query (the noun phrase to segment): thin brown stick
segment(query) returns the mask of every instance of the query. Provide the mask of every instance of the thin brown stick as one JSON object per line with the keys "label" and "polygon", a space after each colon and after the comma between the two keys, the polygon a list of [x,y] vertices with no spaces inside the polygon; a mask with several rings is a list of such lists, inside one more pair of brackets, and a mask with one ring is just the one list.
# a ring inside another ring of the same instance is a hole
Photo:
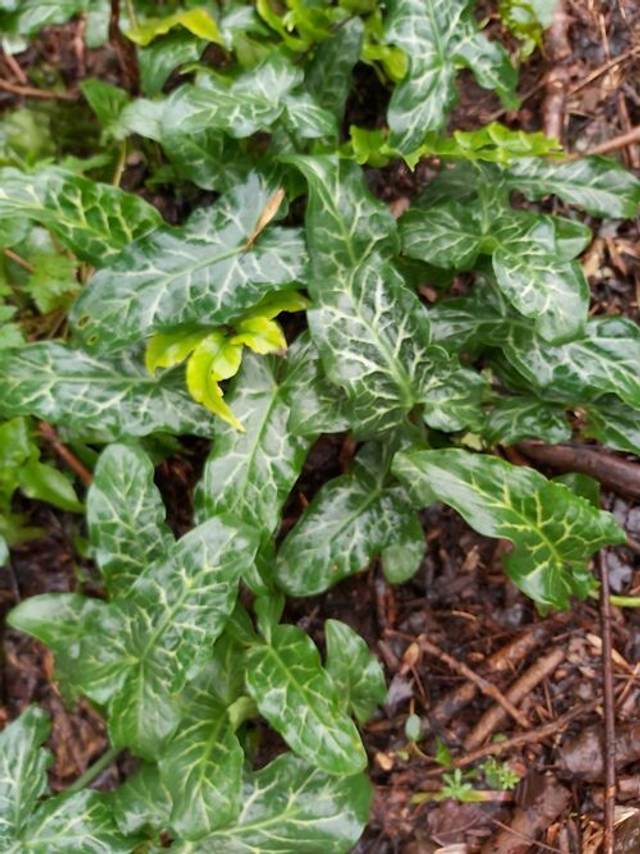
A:
{"label": "thin brown stick", "polygon": [[10,53],[3,53],[2,56],[5,62],[20,84],[27,85],[28,83],[28,79],[19,63],[17,61]]}
{"label": "thin brown stick", "polygon": [[502,693],[496,686],[464,664],[445,652],[421,635],[417,640],[421,650],[439,659],[445,663],[455,672],[463,676],[475,684],[482,693],[490,697],[496,702],[524,729],[530,729],[531,725],[528,720]]}
{"label": "thin brown stick", "polygon": [[[516,705],[532,692],[537,685],[549,676],[553,674],[565,657],[563,648],[557,647],[547,654],[536,660],[532,666],[513,684],[505,694],[506,700]],[[498,729],[503,726],[507,718],[502,708],[496,705],[485,712],[465,740],[464,745],[465,749],[472,750],[480,746]]]}
{"label": "thin brown stick", "polygon": [[627,132],[619,135],[596,146],[587,152],[589,155],[598,154],[604,154],[614,150],[634,145],[640,142],[640,126],[636,126]]}
{"label": "thin brown stick", "polygon": [[640,44],[626,52],[608,61],[592,72],[575,85],[570,88],[568,94],[572,95],[589,85],[594,80],[601,76],[616,66],[627,61],[635,55],[640,53]]}
{"label": "thin brown stick", "polygon": [[26,270],[31,273],[35,272],[35,267],[31,263],[27,261],[15,252],[8,248],[3,249],[5,256]]}
{"label": "thin brown stick", "polygon": [[46,422],[40,422],[39,428],[42,436],[52,447],[55,452],[86,485],[90,486],[93,480],[93,474],[60,440],[56,432],[52,426]]}
{"label": "thin brown stick", "polygon": [[73,92],[58,92],[47,90],[38,89],[34,87],[21,85],[4,80],[0,80],[0,90],[23,97],[30,98],[35,98],[47,100],[53,100],[74,101],[78,99],[78,95]]}
{"label": "thin brown stick", "polygon": [[605,785],[604,814],[605,820],[603,854],[614,854],[614,830],[616,783],[615,755],[616,751],[615,716],[615,701],[613,679],[612,654],[611,607],[609,597],[609,584],[606,552],[603,548],[599,554],[599,564],[601,580],[601,589],[600,612],[601,619],[602,653],[601,659],[602,667],[604,707]]}
{"label": "thin brown stick", "polygon": [[[474,751],[466,752],[463,756],[453,760],[452,768],[460,768],[475,764],[485,758],[505,753],[512,749],[554,737],[564,730],[574,721],[593,711],[599,704],[601,700],[597,699],[574,708],[558,718],[541,727],[517,734],[502,741],[488,744]],[[425,776],[430,777],[439,776],[448,769],[439,766],[425,771]]]}
{"label": "thin brown stick", "polygon": [[570,445],[566,444],[550,445],[541,442],[525,441],[516,446],[526,457],[560,470],[579,472],[592,476],[603,485],[617,492],[636,498],[640,498],[640,465],[625,459],[599,447],[576,444]]}

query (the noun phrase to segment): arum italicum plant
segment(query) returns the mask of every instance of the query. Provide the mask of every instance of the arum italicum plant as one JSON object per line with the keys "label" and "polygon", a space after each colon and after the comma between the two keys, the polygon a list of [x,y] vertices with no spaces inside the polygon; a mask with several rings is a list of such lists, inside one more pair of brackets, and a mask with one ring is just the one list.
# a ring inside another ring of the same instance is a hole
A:
{"label": "arum italicum plant", "polygon": [[[65,288],[62,324],[33,344],[21,335],[22,304],[5,291],[0,340],[0,411],[8,437],[37,418],[56,425],[64,441],[98,458],[84,509],[102,593],[46,594],[25,599],[9,616],[10,625],[44,642],[55,655],[55,679],[69,705],[84,697],[106,717],[111,749],[69,792],[47,797],[47,716],[31,707],[0,734],[0,851],[60,854],[292,852],[349,852],[367,823],[371,793],[360,731],[386,697],[382,668],[361,637],[342,621],[325,622],[323,652],[301,628],[283,621],[284,595],[316,596],[379,560],[389,583],[405,583],[420,569],[426,546],[419,512],[438,500],[454,508],[476,532],[511,541],[504,571],[541,609],[562,608],[596,590],[589,559],[600,548],[625,541],[615,520],[565,482],[507,462],[491,450],[533,437],[551,443],[592,438],[619,452],[640,453],[640,328],[626,317],[589,316],[589,288],[577,258],[592,238],[578,211],[603,219],[633,217],[640,201],[639,183],[615,162],[603,158],[561,159],[556,142],[496,125],[447,137],[443,132],[462,66],[513,108],[517,75],[504,47],[482,34],[468,0],[393,0],[386,4],[287,4],[284,14],[268,3],[171,6],[160,20],[154,5],[138,0],[120,19],[138,53],[142,98],[100,81],[85,81],[82,89],[103,130],[99,163],[120,175],[131,151],[145,162],[155,186],[173,184],[177,192],[212,191],[180,226],[169,225],[145,199],[87,176],[103,166],[71,159],[59,166],[9,151],[0,175],[0,234],[10,250],[29,261],[34,234],[50,233],[49,252],[80,264],[84,287]],[[194,495],[194,527],[178,540],[168,528],[150,453],[166,435],[210,438],[211,448]],[[280,537],[283,508],[319,435],[350,431],[359,447],[349,470],[321,487],[286,536]],[[398,222],[369,191],[363,166],[403,157],[411,164],[434,153],[443,164]],[[392,93],[384,133],[356,127],[340,135],[357,62],[369,62]],[[1,27],[30,39],[40,27],[87,11],[87,31],[97,43],[100,3],[28,1],[0,12]],[[126,749],[141,763],[112,795],[89,788],[98,771]],[[279,734],[289,749],[257,771],[254,760],[259,716]],[[70,511],[82,509],[73,491],[58,480],[53,500]],[[214,68],[201,59],[209,42],[224,50],[225,64]],[[528,204],[551,196],[563,202],[561,217]],[[438,288],[436,304],[428,306],[417,295],[422,283]],[[453,297],[448,287],[460,270],[471,284]],[[4,492],[38,490],[14,476]],[[295,311],[286,339],[277,317]],[[23,456],[37,465],[37,453],[26,442]]]}

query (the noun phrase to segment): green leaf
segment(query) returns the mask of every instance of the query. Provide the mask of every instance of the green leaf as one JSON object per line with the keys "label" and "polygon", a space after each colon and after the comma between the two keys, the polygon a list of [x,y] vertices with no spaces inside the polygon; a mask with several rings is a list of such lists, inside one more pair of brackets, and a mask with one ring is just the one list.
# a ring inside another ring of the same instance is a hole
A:
{"label": "green leaf", "polygon": [[147,343],[145,358],[145,366],[150,374],[154,375],[159,368],[170,369],[185,361],[202,340],[209,334],[208,330],[202,329],[191,332],[183,330],[172,333],[156,333]]}
{"label": "green leaf", "polygon": [[512,327],[509,341],[503,348],[506,358],[533,388],[574,401],[588,400],[609,393],[615,394],[631,407],[640,408],[640,375],[637,370],[640,363],[640,327],[629,319],[611,316],[594,318],[588,322],[584,338],[556,346],[549,345],[524,327]]}
{"label": "green leaf", "polygon": [[71,250],[80,258],[100,267],[131,242],[161,225],[162,219],[158,211],[138,196],[128,194],[116,187],[98,183],[58,167],[49,167],[34,174],[25,174],[10,168],[0,169],[0,218],[16,216],[26,217],[47,227],[65,247]]}
{"label": "green leaf", "polygon": [[585,436],[596,439],[603,444],[610,448],[640,456],[640,411],[629,407],[612,397],[606,396],[588,405],[586,425],[583,432]]}
{"label": "green leaf", "polygon": [[157,766],[148,764],[145,764],[130,776],[115,792],[112,801],[114,817],[121,832],[127,836],[131,836],[147,829],[162,830],[168,826],[172,807],[171,793],[161,779]]}
{"label": "green leaf", "polygon": [[198,843],[186,843],[176,848],[176,854],[251,854],[258,851],[273,854],[316,854],[319,850],[327,854],[346,854],[353,849],[368,820],[371,797],[371,785],[362,773],[350,777],[328,775],[290,754],[283,754],[257,773],[249,776],[244,786],[241,800],[244,806],[237,822],[212,834]]}
{"label": "green leaf", "polygon": [[345,23],[334,36],[319,45],[313,58],[307,67],[305,75],[306,87],[319,106],[333,113],[339,123],[342,119],[347,99],[352,84],[351,75],[352,70],[360,58],[364,31],[360,18],[353,18]]}
{"label": "green leaf", "polygon": [[138,447],[114,443],[103,451],[95,468],[94,479],[87,496],[87,524],[96,559],[105,579],[107,589],[113,594],[127,594],[131,586],[148,565],[161,558],[173,543],[173,537],[165,522],[165,508],[160,494],[154,483],[154,468],[148,456]]}
{"label": "green leaf", "polygon": [[278,554],[276,569],[277,583],[290,596],[310,596],[323,592],[343,579],[366,568],[377,555],[395,541],[396,533],[401,531],[406,519],[413,511],[405,490],[388,479],[389,458],[385,449],[370,443],[359,454],[353,467],[349,473],[328,482],[321,488],[283,542]]}
{"label": "green leaf", "polygon": [[281,116],[284,109],[286,96],[302,82],[302,70],[293,65],[282,53],[273,52],[257,66],[241,74],[232,82],[218,75],[210,75],[201,78],[199,85],[187,84],[177,89],[168,99],[163,118],[163,131],[172,132],[172,128],[179,127],[182,135],[200,132],[206,129],[222,131],[234,138],[245,138],[261,130],[266,130]]}
{"label": "green leaf", "polygon": [[571,431],[563,409],[559,406],[547,403],[534,396],[515,396],[498,398],[486,415],[486,421],[481,435],[490,447],[496,444],[510,445],[528,439],[537,439],[553,444],[571,440]]}
{"label": "green leaf", "polygon": [[131,102],[131,98],[125,90],[111,84],[103,82],[97,79],[85,79],[80,84],[80,89],[99,122],[105,136],[112,136],[117,139],[122,138],[121,128],[119,126],[119,119],[124,108]]}
{"label": "green leaf", "polygon": [[28,498],[46,502],[56,507],[69,512],[84,513],[84,506],[79,500],[73,487],[65,475],[53,466],[42,463],[32,458],[23,468],[20,474],[20,488]]}
{"label": "green leaf", "polygon": [[343,703],[343,708],[351,708],[360,723],[364,724],[372,717],[378,706],[384,703],[387,695],[387,688],[383,670],[377,658],[372,655],[366,642],[346,624],[337,620],[330,619],[325,622],[324,630],[327,648],[326,669],[333,679]]}
{"label": "green leaf", "polygon": [[161,779],[172,797],[171,826],[179,838],[198,839],[235,820],[241,810],[242,774],[244,755],[239,742],[232,728],[226,707],[212,695],[206,676],[187,689],[184,696],[185,712],[178,732],[163,752],[159,764]]}
{"label": "green leaf", "polygon": [[231,343],[221,332],[213,332],[197,345],[187,364],[187,386],[192,397],[238,431],[244,432],[244,428],[223,399],[223,392],[218,381],[232,377],[239,369],[242,357],[242,346]]}
{"label": "green leaf", "polygon": [[52,753],[40,747],[50,733],[49,717],[38,707],[32,705],[18,718],[7,726],[0,735],[0,847],[4,850],[11,849],[11,843],[19,837],[42,796],[48,793],[47,771],[53,761]]}
{"label": "green leaf", "polygon": [[25,285],[25,289],[32,297],[40,313],[47,313],[57,308],[66,307],[78,289],[78,283],[76,277],[76,263],[71,259],[57,252],[39,254],[30,257],[29,261],[35,269],[30,275]]}
{"label": "green leaf", "polygon": [[596,583],[587,566],[590,555],[604,545],[623,542],[624,534],[611,515],[595,508],[561,484],[551,482],[532,469],[514,466],[498,458],[479,455],[460,450],[448,450],[400,452],[395,458],[394,471],[409,487],[413,495],[425,505],[439,499],[450,505],[480,534],[511,540],[514,551],[504,560],[507,573],[524,592],[541,605],[562,608],[568,607],[571,594],[584,599]]}
{"label": "green leaf", "polygon": [[14,418],[0,424],[0,506],[8,510],[13,494],[20,484],[20,475],[24,466],[33,454],[34,446],[29,436],[29,429],[27,420],[23,418]]}
{"label": "green leaf", "polygon": [[210,207],[196,210],[184,228],[162,228],[133,244],[108,268],[95,275],[74,306],[71,317],[85,346],[100,352],[118,350],[158,331],[166,332],[181,326],[220,325],[241,314],[266,294],[305,279],[306,252],[300,230],[269,226],[249,245],[261,213],[273,195],[273,188],[254,172],[247,180]]}
{"label": "green leaf", "polygon": [[523,192],[528,199],[536,200],[551,194],[557,195],[566,202],[583,208],[594,216],[623,219],[637,217],[640,204],[640,183],[631,173],[612,160],[597,155],[562,163],[536,158],[526,158],[513,162],[507,173],[507,181],[510,186]]}
{"label": "green leaf", "polygon": [[384,576],[390,584],[401,584],[413,577],[420,568],[425,555],[425,534],[419,517],[415,514],[411,513],[404,518],[395,530],[393,541],[382,550],[381,559]]}
{"label": "green leaf", "polygon": [[185,64],[197,62],[205,46],[205,42],[194,37],[188,31],[178,30],[172,32],[152,43],[147,47],[138,50],[138,59],[139,65],[142,91],[148,98],[160,93],[167,79],[173,70]]}
{"label": "green leaf", "polygon": [[141,366],[128,359],[102,361],[58,344],[43,342],[23,347],[16,351],[0,351],[0,411],[6,415],[32,415],[56,424],[61,423],[74,431],[92,434],[97,430],[114,438],[128,438],[163,431],[175,434],[210,435],[213,421],[209,413],[190,399],[180,377],[174,372],[165,374],[158,379],[151,379]]}
{"label": "green leaf", "polygon": [[227,192],[245,180],[252,167],[252,157],[250,152],[245,152],[237,141],[226,136],[222,131],[215,129],[206,129],[188,134],[181,133],[178,115],[178,123],[166,125],[161,133],[162,147],[179,177],[191,181],[199,187],[220,192]]}
{"label": "green leaf", "polygon": [[261,713],[298,755],[327,773],[349,775],[358,773],[366,766],[367,758],[355,725],[341,710],[339,695],[333,682],[322,666],[317,648],[304,631],[292,625],[279,625],[272,630],[271,642],[252,646],[247,653],[246,685]]}
{"label": "green leaf", "polygon": [[166,34],[176,27],[182,27],[195,36],[220,45],[224,45],[224,41],[221,35],[216,22],[203,6],[180,12],[161,18],[148,18],[144,23],[129,30],[126,34],[130,40],[143,47],[147,46],[151,42],[158,37]]}
{"label": "green leaf", "polygon": [[201,481],[196,492],[197,517],[202,519],[224,512],[232,513],[258,529],[267,540],[278,528],[284,503],[301,471],[311,440],[297,435],[287,427],[298,392],[301,373],[306,370],[308,350],[295,345],[286,363],[249,355],[244,360],[242,368],[227,399],[231,408],[246,430],[242,433],[224,424],[217,430]]}
{"label": "green leaf", "polygon": [[70,796],[63,794],[48,800],[35,814],[24,830],[24,838],[19,849],[9,848],[8,852],[18,851],[33,854],[68,854],[72,851],[76,854],[128,854],[133,851],[137,844],[135,840],[125,840],[118,831],[115,825],[109,796],[92,790],[86,790]]}
{"label": "green leaf", "polygon": [[45,26],[65,23],[76,14],[86,9],[87,0],[36,0],[20,0],[19,4],[5,3],[0,8],[0,27],[4,33],[18,34],[31,37]]}
{"label": "green leaf", "polygon": [[388,122],[391,129],[390,145],[404,151],[410,151],[421,143],[425,133],[443,128],[448,112],[457,100],[455,81],[458,64],[470,67],[481,86],[495,90],[506,107],[513,108],[519,103],[515,94],[516,74],[503,47],[479,33],[468,0],[432,0],[427,4],[414,0],[393,0],[389,5],[385,23],[385,41],[403,49],[408,57],[408,69],[405,77],[395,89],[388,109]]}
{"label": "green leaf", "polygon": [[283,118],[285,125],[294,135],[298,139],[303,140],[337,136],[338,130],[338,125],[335,115],[328,110],[320,106],[314,98],[308,92],[289,94],[284,103],[284,111]]}

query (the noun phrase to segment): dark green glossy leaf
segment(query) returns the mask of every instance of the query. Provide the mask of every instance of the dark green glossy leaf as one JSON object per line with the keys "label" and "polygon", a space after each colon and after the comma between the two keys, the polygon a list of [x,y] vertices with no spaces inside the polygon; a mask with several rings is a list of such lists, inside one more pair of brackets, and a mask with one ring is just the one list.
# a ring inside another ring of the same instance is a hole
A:
{"label": "dark green glossy leaf", "polygon": [[252,167],[252,160],[250,152],[245,152],[237,141],[226,136],[221,131],[208,129],[190,134],[181,134],[178,124],[173,132],[166,128],[162,136],[162,146],[179,177],[190,181],[204,189],[228,192],[236,185],[245,181]]}
{"label": "dark green glossy leaf", "polygon": [[356,717],[361,724],[366,723],[385,700],[387,695],[387,689],[383,670],[378,659],[372,655],[366,642],[346,624],[337,620],[330,619],[325,622],[324,630],[327,648],[326,669],[334,680],[345,709],[351,708]]}
{"label": "dark green glossy leaf", "polygon": [[129,247],[110,267],[99,272],[75,304],[72,314],[79,335],[89,348],[101,352],[118,350],[156,332],[187,325],[215,326],[239,316],[268,293],[304,279],[306,256],[303,238],[298,229],[268,228],[249,244],[262,212],[273,195],[275,189],[255,173],[211,207],[197,210],[182,229],[160,229]]}
{"label": "dark green glossy leaf", "polygon": [[[34,36],[42,27],[58,24],[64,24],[73,16],[87,8],[87,0],[19,0],[19,2],[4,4],[0,8],[0,28],[3,32],[28,36]],[[3,11],[7,7],[7,12]]]}
{"label": "dark green glossy leaf", "polygon": [[312,440],[293,433],[288,426],[301,372],[305,371],[306,352],[295,346],[286,363],[276,357],[270,360],[253,354],[247,355],[232,390],[225,398],[245,429],[242,433],[226,423],[218,428],[196,495],[198,518],[206,518],[221,512],[233,513],[256,526],[267,539],[275,533],[280,523],[282,507],[303,465]]}
{"label": "dark green glossy leaf", "polygon": [[74,431],[87,434],[103,433],[113,438],[142,436],[163,431],[175,434],[188,433],[207,436],[211,434],[214,421],[211,413],[191,400],[186,391],[182,377],[174,371],[155,378],[150,377],[141,366],[126,358],[106,362],[59,344],[44,342],[26,346],[20,350],[0,352],[0,411],[5,415],[32,415],[56,424],[60,423]]}
{"label": "dark green glossy leaf", "polygon": [[0,736],[0,848],[11,851],[12,843],[21,833],[42,796],[48,792],[47,771],[53,761],[53,755],[40,747],[50,733],[50,720],[39,707],[31,706],[17,719],[5,727]]}
{"label": "dark green glossy leaf", "polygon": [[87,523],[96,558],[104,576],[108,591],[125,594],[146,567],[164,555],[173,542],[173,537],[165,523],[165,509],[159,492],[154,483],[154,467],[146,454],[139,447],[123,445],[111,445],[101,454],[94,473],[94,480],[87,497]]}
{"label": "dark green glossy leaf", "polygon": [[305,78],[306,87],[319,105],[333,114],[340,122],[342,119],[346,102],[351,86],[351,72],[360,57],[364,31],[360,18],[353,18],[345,23],[332,38],[324,41],[318,46],[314,57],[307,67]]}
{"label": "dark green glossy leaf", "polygon": [[401,487],[388,480],[388,456],[382,447],[372,444],[366,446],[359,454],[350,472],[325,484],[305,510],[300,519],[284,540],[278,554],[276,569],[277,583],[287,594],[295,596],[309,596],[323,592],[346,577],[366,568],[377,555],[395,541],[395,537],[412,511],[407,495]]}
{"label": "dark green glossy leaf", "polygon": [[172,799],[171,826],[179,838],[198,839],[235,820],[241,810],[242,771],[244,756],[239,742],[232,728],[226,707],[212,695],[210,675],[206,674],[184,692],[185,714],[181,721],[179,730],[160,757],[159,765],[161,778]]}
{"label": "dark green glossy leaf", "polygon": [[116,187],[98,183],[61,168],[50,167],[30,175],[8,168],[0,170],[0,218],[16,216],[26,217],[49,228],[62,244],[84,260],[100,266],[134,240],[160,226],[163,221],[158,211],[141,198],[124,192]]}
{"label": "dark green glossy leaf", "polygon": [[161,779],[156,765],[144,764],[135,772],[116,790],[112,800],[114,817],[121,832],[128,837],[149,829],[162,830],[168,827],[172,806],[172,799],[169,791]]}
{"label": "dark green glossy leaf", "polygon": [[508,170],[507,179],[509,185],[522,191],[529,198],[535,200],[554,193],[567,202],[581,207],[593,215],[608,218],[632,218],[637,215],[640,204],[640,182],[629,172],[614,161],[601,157],[593,156],[562,163],[536,158],[526,158],[514,162]]}
{"label": "dark green glossy leaf", "polygon": [[146,96],[150,97],[160,93],[167,79],[173,70],[184,64],[196,62],[207,44],[184,30],[176,30],[142,48],[137,51],[140,72],[142,91]]}
{"label": "dark green glossy leaf", "polygon": [[196,843],[186,843],[176,848],[176,854],[254,854],[259,851],[268,854],[295,854],[348,854],[356,843],[368,819],[371,796],[371,786],[365,776],[360,774],[348,777],[328,775],[289,753],[277,758],[262,770],[249,776],[242,793],[243,810],[237,822]]}
{"label": "dark green glossy leaf", "polygon": [[523,327],[512,327],[509,342],[503,347],[506,358],[533,387],[573,401],[587,400],[610,393],[618,395],[629,406],[640,408],[640,327],[629,319],[616,317],[598,317],[589,321],[583,338],[556,347],[548,344]]}
{"label": "dark green glossy leaf", "polygon": [[414,0],[394,0],[389,4],[385,25],[385,41],[403,49],[408,56],[408,68],[406,76],[394,90],[388,110],[388,122],[392,132],[390,140],[391,145],[403,151],[410,151],[419,145],[428,131],[439,130],[444,126],[447,113],[457,100],[455,80],[459,63],[469,67],[482,87],[496,90],[505,105],[511,108],[517,106],[518,100],[515,94],[516,74],[503,47],[479,33],[468,0],[432,0],[427,4]]}
{"label": "dark green glossy leaf", "polygon": [[421,567],[425,554],[425,535],[419,516],[413,513],[405,516],[395,529],[393,541],[382,550],[381,559],[384,576],[390,584],[401,584],[412,578]]}
{"label": "dark green glossy leaf", "polygon": [[482,430],[482,436],[489,446],[500,444],[509,445],[528,439],[537,439],[553,444],[568,441],[571,437],[571,431],[563,409],[559,406],[547,403],[534,396],[503,397],[496,400],[486,415],[486,420]]}
{"label": "dark green glossy leaf", "polygon": [[31,459],[22,469],[20,477],[20,485],[23,492],[29,498],[43,501],[68,512],[82,513],[84,508],[68,478],[61,472],[53,466],[41,463],[36,459]]}
{"label": "dark green glossy leaf", "polygon": [[292,625],[280,625],[272,630],[270,643],[256,644],[247,651],[246,685],[261,713],[282,736],[296,753],[317,767],[331,774],[354,775],[365,767],[367,759],[355,725],[341,710],[340,699],[335,685],[321,664],[318,649],[304,631]]}
{"label": "dark green glossy leaf", "polygon": [[457,450],[400,452],[395,458],[394,471],[407,485],[415,497],[426,505],[440,499],[457,510],[473,528],[483,535],[511,540],[515,549],[504,561],[508,575],[525,593],[543,606],[567,608],[571,594],[586,597],[595,584],[587,563],[591,554],[604,545],[623,542],[624,534],[610,514],[600,511],[562,485],[549,481],[533,469],[514,466],[500,459]]}
{"label": "dark green glossy leaf", "polygon": [[640,410],[626,406],[614,397],[605,396],[597,401],[589,404],[587,411],[587,418],[584,433],[588,437],[593,438],[610,448],[640,456]]}

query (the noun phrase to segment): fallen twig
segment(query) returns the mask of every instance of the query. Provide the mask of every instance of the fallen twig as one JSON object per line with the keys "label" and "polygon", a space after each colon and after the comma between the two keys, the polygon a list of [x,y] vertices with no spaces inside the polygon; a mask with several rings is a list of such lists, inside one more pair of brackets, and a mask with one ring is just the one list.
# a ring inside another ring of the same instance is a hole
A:
{"label": "fallen twig", "polygon": [[[565,657],[564,650],[558,647],[546,655],[536,660],[532,666],[517,680],[505,694],[506,699],[515,705],[519,703],[545,678],[554,673]],[[469,734],[464,743],[465,749],[472,750],[480,746],[498,729],[503,726],[507,718],[502,708],[496,705],[486,711]]]}
{"label": "fallen twig", "polygon": [[603,847],[603,854],[613,854],[614,846],[614,831],[616,784],[616,770],[615,703],[613,679],[612,654],[611,608],[609,593],[608,567],[606,557],[606,550],[602,549],[599,554],[599,562],[601,586],[600,612],[601,618],[602,652],[601,660],[602,666],[605,726],[605,800],[604,807],[605,823]]}
{"label": "fallen twig", "polygon": [[458,673],[474,683],[481,692],[495,700],[522,728],[529,729],[531,725],[528,720],[502,693],[496,686],[464,664],[442,650],[427,640],[424,636],[420,636],[417,640],[421,650],[439,659],[448,665],[454,672]]}
{"label": "fallen twig", "polygon": [[41,422],[39,427],[41,435],[49,442],[55,452],[75,473],[87,486],[91,485],[93,478],[93,474],[84,465],[59,439],[56,432],[52,426],[45,422]]}
{"label": "fallen twig", "polygon": [[4,80],[0,80],[0,90],[23,97],[50,100],[76,101],[79,97],[77,93],[67,91],[59,92],[48,90],[44,90],[29,86],[14,83]]}
{"label": "fallen twig", "polygon": [[640,126],[636,126],[624,134],[619,135],[596,146],[586,153],[590,155],[599,154],[603,154],[615,150],[640,143]]}
{"label": "fallen twig", "polygon": [[500,832],[481,849],[481,854],[526,854],[534,845],[538,845],[545,850],[560,851],[543,843],[537,843],[536,838],[541,835],[566,808],[571,801],[571,794],[569,790],[557,782],[555,778],[549,776],[547,784],[533,804],[526,808],[520,808],[515,813],[510,826],[505,825],[495,820],[494,823],[501,828]]}
{"label": "fallen twig", "polygon": [[546,94],[542,105],[543,131],[547,137],[562,140],[565,120],[565,112],[566,94],[570,75],[569,70],[562,64],[571,54],[571,47],[568,36],[569,19],[565,9],[564,0],[557,0],[552,23],[547,33],[545,43],[551,66],[545,82]]}
{"label": "fallen twig", "polygon": [[[536,743],[556,736],[574,721],[591,712],[598,706],[600,700],[594,700],[574,708],[558,718],[541,727],[517,734],[502,741],[488,744],[474,751],[467,752],[461,757],[452,760],[452,768],[460,768],[472,765],[488,757],[502,754],[512,749],[531,743]],[[428,777],[439,776],[448,769],[441,766],[429,769],[424,773]]]}
{"label": "fallen twig", "polygon": [[527,441],[519,443],[516,447],[528,458],[560,470],[584,473],[593,477],[603,485],[619,493],[636,498],[640,498],[640,465],[620,457],[597,446],[558,444],[560,445],[549,445],[539,442]]}

